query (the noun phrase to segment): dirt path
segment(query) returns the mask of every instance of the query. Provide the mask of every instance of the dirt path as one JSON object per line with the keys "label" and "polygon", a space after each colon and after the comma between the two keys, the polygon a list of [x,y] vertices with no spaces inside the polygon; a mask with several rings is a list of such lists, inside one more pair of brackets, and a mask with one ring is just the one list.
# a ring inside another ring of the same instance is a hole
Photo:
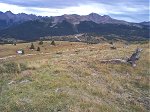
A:
{"label": "dirt path", "polygon": [[[2,57],[0,58],[0,62],[2,60],[6,60],[18,57],[25,57],[30,56],[43,55],[48,55],[56,53],[57,52],[45,53],[41,52],[43,53],[31,54],[27,54],[21,55],[17,54],[19,55],[15,54],[17,55],[13,55]],[[74,50],[67,49],[63,51],[60,52],[75,52],[77,50],[85,50],[85,48],[78,48],[76,49],[72,49]],[[93,47],[88,47],[88,49],[91,48]]]}
{"label": "dirt path", "polygon": [[38,54],[30,54],[18,55],[13,55],[0,58],[0,60],[5,60],[17,57],[24,57],[37,55],[48,55],[52,53],[40,53]]}

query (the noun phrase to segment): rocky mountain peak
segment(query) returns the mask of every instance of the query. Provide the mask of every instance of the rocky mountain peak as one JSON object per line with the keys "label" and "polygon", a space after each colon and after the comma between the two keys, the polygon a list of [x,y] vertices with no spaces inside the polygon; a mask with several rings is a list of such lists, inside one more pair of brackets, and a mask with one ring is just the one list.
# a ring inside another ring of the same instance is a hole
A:
{"label": "rocky mountain peak", "polygon": [[10,11],[6,11],[5,14],[14,14]]}
{"label": "rocky mountain peak", "polygon": [[108,19],[113,19],[111,17],[107,15],[103,15],[102,17]]}
{"label": "rocky mountain peak", "polygon": [[11,19],[15,17],[15,13],[14,15],[11,11],[6,11],[5,13],[8,17],[9,18]]}
{"label": "rocky mountain peak", "polygon": [[96,13],[90,13],[89,16],[95,17],[99,17],[100,15]]}

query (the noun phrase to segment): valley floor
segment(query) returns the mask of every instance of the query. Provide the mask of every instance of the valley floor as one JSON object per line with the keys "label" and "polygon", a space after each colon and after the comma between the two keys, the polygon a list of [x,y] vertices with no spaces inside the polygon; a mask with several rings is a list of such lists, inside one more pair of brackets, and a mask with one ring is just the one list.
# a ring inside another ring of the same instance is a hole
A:
{"label": "valley floor", "polygon": [[[29,50],[31,43],[27,43],[17,44],[16,46],[10,45],[0,45],[0,111],[3,112],[146,112],[150,111],[150,100],[149,91],[150,87],[149,82],[150,75],[149,44],[131,44],[125,47],[125,44],[117,42],[115,45],[117,49],[113,50],[110,49],[111,45],[107,43],[103,43],[92,45],[86,44],[84,43],[56,42],[56,46],[50,45],[50,42],[46,42],[42,45],[38,45],[38,41],[33,44],[36,48],[39,46],[41,50],[40,52],[32,50]],[[130,56],[134,52],[137,47],[139,47],[143,49],[140,60],[137,61],[137,66],[133,67],[129,64],[116,64],[106,63],[108,64],[101,63],[101,60],[112,59],[119,59],[117,58],[125,59]],[[17,55],[16,52],[19,49],[25,49],[25,55]]]}

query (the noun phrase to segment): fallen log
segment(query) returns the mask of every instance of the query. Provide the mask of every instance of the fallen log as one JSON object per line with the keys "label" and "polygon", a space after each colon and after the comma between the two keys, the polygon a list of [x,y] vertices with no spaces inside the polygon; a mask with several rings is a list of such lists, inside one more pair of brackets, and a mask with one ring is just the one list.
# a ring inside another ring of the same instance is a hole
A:
{"label": "fallen log", "polygon": [[111,59],[109,60],[101,60],[101,63],[113,63],[111,64],[115,63],[113,64],[126,63],[127,61],[128,60],[118,59]]}
{"label": "fallen log", "polygon": [[137,48],[135,52],[132,54],[130,58],[126,59],[117,59],[103,60],[99,61],[102,63],[107,63],[105,64],[109,63],[114,64],[129,63],[134,67],[136,66],[136,61],[139,60],[140,56],[140,51],[141,53],[142,49]]}
{"label": "fallen log", "polygon": [[141,51],[143,50],[139,48],[137,48],[135,52],[136,53],[133,53],[129,59],[127,59],[128,64],[129,62],[134,68],[136,65],[136,61],[139,60]]}

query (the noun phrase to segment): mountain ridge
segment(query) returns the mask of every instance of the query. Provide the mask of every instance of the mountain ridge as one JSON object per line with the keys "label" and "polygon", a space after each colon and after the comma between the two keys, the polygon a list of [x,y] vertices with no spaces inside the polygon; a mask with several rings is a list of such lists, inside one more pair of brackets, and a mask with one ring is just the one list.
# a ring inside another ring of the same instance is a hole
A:
{"label": "mountain ridge", "polygon": [[125,39],[133,40],[133,38],[137,39],[148,39],[149,37],[149,24],[146,22],[139,23],[135,23],[127,22],[122,20],[118,20],[114,19],[107,15],[102,16],[98,14],[94,13],[87,15],[79,16],[81,15],[73,14],[69,15],[65,14],[61,16],[41,17],[43,16],[30,15],[23,13],[18,14],[14,14],[10,11],[8,11],[4,13],[0,11],[0,39],[3,38],[12,38],[24,40],[35,40],[41,38],[39,37],[52,36],[61,36],[78,34],[83,33],[93,33],[97,35],[104,36],[111,38],[110,37],[109,35],[117,35],[114,37],[117,37]]}
{"label": "mountain ridge", "polygon": [[[83,21],[92,21],[98,24],[102,23],[117,24],[131,25],[132,24],[136,25],[137,23],[130,22],[122,20],[118,20],[113,18],[108,15],[100,15],[96,13],[91,13],[87,15],[68,14],[66,14],[59,16],[37,16],[33,14],[20,13],[16,14],[15,14],[10,11],[2,12],[0,10],[0,29],[3,29],[13,25],[22,23],[27,21],[31,21],[38,20],[45,18],[51,18],[53,24],[57,24],[60,23],[65,20],[65,21],[70,22],[70,23],[75,25],[78,24]],[[145,21],[140,23],[143,24],[145,23],[147,25]],[[139,22],[138,24],[140,24]]]}
{"label": "mountain ridge", "polygon": [[33,20],[35,20],[48,17],[48,18],[52,18],[53,19],[53,23],[57,23],[56,24],[63,21],[64,20],[65,20],[73,24],[78,24],[82,21],[92,21],[96,23],[116,23],[125,24],[130,23],[122,20],[120,20],[114,19],[107,15],[103,15],[103,16],[100,15],[95,13],[91,13],[88,15],[84,15],[70,14],[66,14],[59,16],[37,16],[32,14],[28,14],[22,13],[15,14],[10,11],[2,12],[0,10],[0,21],[4,21],[6,22],[8,26],[14,23],[22,23],[26,21]]}

